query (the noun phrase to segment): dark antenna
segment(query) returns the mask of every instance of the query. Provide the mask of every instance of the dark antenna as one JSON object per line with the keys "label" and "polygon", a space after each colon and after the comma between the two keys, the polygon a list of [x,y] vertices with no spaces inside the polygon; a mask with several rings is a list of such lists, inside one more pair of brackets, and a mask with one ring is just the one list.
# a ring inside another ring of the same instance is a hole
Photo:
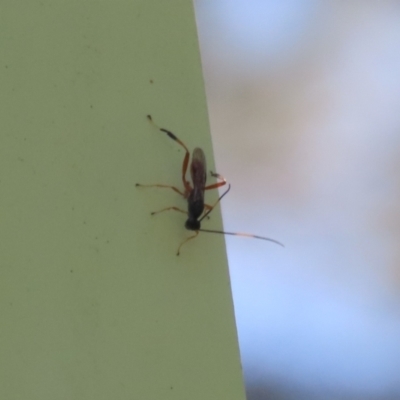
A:
{"label": "dark antenna", "polygon": [[212,212],[214,208],[221,200],[230,190],[231,188],[231,184],[228,183],[228,187],[226,191],[221,195],[213,206],[199,219],[199,223],[200,222],[205,218]]}
{"label": "dark antenna", "polygon": [[[276,240],[269,238],[256,235],[238,232],[229,232],[217,230],[204,229],[200,228],[201,229],[197,229],[202,232],[213,233],[230,235],[235,236],[240,236],[253,238],[272,242],[277,244],[283,247],[285,247],[282,243]],[[212,212],[214,208],[221,200],[230,190],[231,188],[231,184],[228,184],[228,188],[227,189],[218,199],[211,209],[208,210],[199,221],[200,222],[205,218]]]}
{"label": "dark antenna", "polygon": [[214,233],[229,235],[236,236],[241,236],[259,239],[272,242],[279,245],[283,247],[285,247],[282,243],[273,239],[256,235],[243,233],[237,232],[230,232],[214,230],[203,229],[199,229],[199,231],[203,232]]}

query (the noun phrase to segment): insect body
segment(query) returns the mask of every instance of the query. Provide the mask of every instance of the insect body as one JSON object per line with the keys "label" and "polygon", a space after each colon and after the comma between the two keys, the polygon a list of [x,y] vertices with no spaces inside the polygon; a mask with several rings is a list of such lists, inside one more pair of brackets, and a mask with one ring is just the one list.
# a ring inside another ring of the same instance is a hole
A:
{"label": "insect body", "polygon": [[273,239],[250,234],[203,229],[201,227],[201,221],[208,216],[213,209],[218,203],[229,191],[231,187],[229,183],[227,189],[212,206],[204,202],[204,195],[206,190],[215,189],[227,184],[226,180],[220,175],[211,171],[211,176],[219,180],[214,183],[206,186],[206,178],[207,178],[205,154],[201,148],[195,148],[192,153],[192,157],[190,165],[190,172],[192,184],[186,179],[186,175],[189,164],[190,153],[185,144],[170,131],[155,125],[150,114],[146,117],[156,128],[165,133],[172,139],[185,149],[185,154],[182,166],[182,179],[184,190],[182,191],[174,186],[159,184],[148,185],[136,184],[137,187],[151,187],[170,188],[184,197],[188,203],[188,207],[187,211],[181,209],[173,206],[151,213],[152,215],[169,210],[173,210],[187,214],[187,219],[185,225],[186,229],[194,231],[194,235],[189,237],[180,244],[178,248],[177,255],[179,255],[181,247],[189,240],[194,239],[200,231],[204,232],[243,236],[270,241],[283,246],[281,243]]}
{"label": "insect body", "polygon": [[192,155],[192,160],[190,169],[193,187],[189,192],[187,199],[188,201],[188,218],[185,224],[185,227],[190,230],[196,230],[200,229],[200,224],[199,219],[203,213],[204,209],[204,196],[206,180],[206,162],[204,152],[199,148],[195,148]]}

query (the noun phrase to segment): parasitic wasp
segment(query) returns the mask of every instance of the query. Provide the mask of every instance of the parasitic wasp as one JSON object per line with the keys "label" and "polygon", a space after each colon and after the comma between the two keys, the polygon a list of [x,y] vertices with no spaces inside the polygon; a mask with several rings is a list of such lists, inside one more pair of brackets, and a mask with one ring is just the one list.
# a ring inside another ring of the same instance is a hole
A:
{"label": "parasitic wasp", "polygon": [[[185,224],[185,228],[196,233],[185,239],[179,246],[177,252],[179,256],[181,247],[190,240],[194,239],[201,232],[214,233],[238,236],[243,236],[272,242],[284,247],[284,245],[276,240],[261,236],[251,234],[235,232],[228,232],[201,228],[201,223],[211,212],[214,208],[230,190],[231,186],[222,175],[210,171],[211,176],[217,179],[217,182],[206,185],[207,172],[205,155],[202,149],[198,147],[193,150],[190,165],[191,184],[186,178],[187,171],[189,166],[190,152],[187,147],[175,134],[168,130],[157,126],[150,115],[146,115],[149,122],[160,131],[166,133],[168,137],[178,143],[185,151],[182,167],[182,173],[183,191],[174,186],[161,184],[142,184],[136,183],[136,187],[150,187],[169,188],[181,195],[187,200],[188,207],[187,211],[174,206],[164,208],[150,214],[154,215],[167,210],[174,210],[188,215]],[[217,200],[212,206],[204,202],[204,195],[206,190],[215,189],[223,186],[228,185],[227,189]]]}

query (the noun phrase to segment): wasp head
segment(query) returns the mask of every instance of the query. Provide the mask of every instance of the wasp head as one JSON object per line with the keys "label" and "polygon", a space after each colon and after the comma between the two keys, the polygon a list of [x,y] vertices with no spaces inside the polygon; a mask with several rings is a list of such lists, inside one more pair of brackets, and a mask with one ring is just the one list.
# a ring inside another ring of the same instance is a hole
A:
{"label": "wasp head", "polygon": [[200,223],[197,219],[189,218],[188,218],[185,224],[185,227],[186,229],[196,231],[200,229]]}

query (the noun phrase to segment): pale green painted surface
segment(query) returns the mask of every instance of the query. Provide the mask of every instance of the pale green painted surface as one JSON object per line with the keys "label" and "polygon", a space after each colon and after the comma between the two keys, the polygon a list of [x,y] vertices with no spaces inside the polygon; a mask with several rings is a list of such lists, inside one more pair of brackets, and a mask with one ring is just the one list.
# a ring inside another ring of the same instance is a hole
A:
{"label": "pale green painted surface", "polygon": [[[138,190],[134,182],[180,184],[180,171],[183,154],[177,145],[148,124],[144,116],[150,112],[159,124],[172,130],[192,148],[197,145],[204,148],[212,169],[212,152],[192,5],[190,1],[71,1],[25,1],[2,1],[0,9],[0,204],[0,399],[37,400],[80,399],[149,399],[231,400],[244,399],[223,236],[203,234],[183,248],[180,258],[175,255],[177,245],[188,233],[183,229],[184,215],[172,212],[151,218],[149,212],[171,205],[184,206],[183,200],[172,191],[159,189]],[[206,226],[219,228],[220,216],[217,210]]]}

